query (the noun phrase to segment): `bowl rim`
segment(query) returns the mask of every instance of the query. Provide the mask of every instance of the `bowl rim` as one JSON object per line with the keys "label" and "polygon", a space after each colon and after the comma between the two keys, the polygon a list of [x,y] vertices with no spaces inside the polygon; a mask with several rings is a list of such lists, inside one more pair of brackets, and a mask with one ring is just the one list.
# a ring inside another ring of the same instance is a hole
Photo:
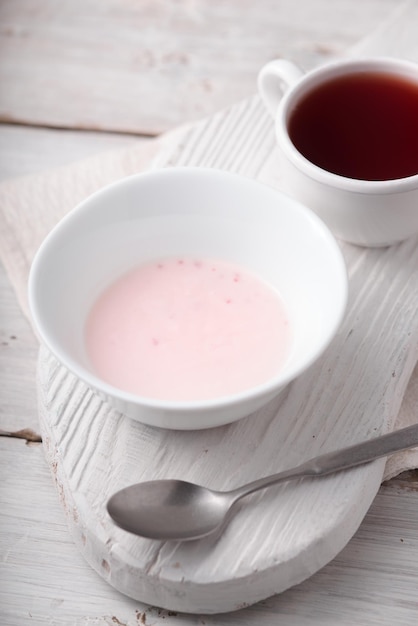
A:
{"label": "bowl rim", "polygon": [[[307,369],[318,359],[332,341],[345,315],[348,297],[348,279],[346,265],[339,245],[328,227],[313,211],[295,199],[268,185],[242,175],[214,168],[186,166],[155,169],[128,176],[106,185],[85,198],[66,214],[50,231],[40,245],[31,264],[28,283],[28,294],[29,308],[34,326],[41,341],[65,368],[97,392],[116,399],[120,402],[172,413],[184,413],[230,407],[278,391]],[[199,176],[212,177],[258,188],[261,193],[275,194],[279,201],[290,203],[310,220],[325,239],[334,256],[334,265],[340,276],[341,295],[334,321],[328,328],[325,338],[319,348],[313,351],[303,363],[277,375],[260,384],[240,392],[205,400],[182,401],[162,400],[129,392],[106,382],[73,359],[51,336],[42,319],[37,298],[37,281],[43,261],[56,237],[68,224],[78,219],[80,212],[89,210],[89,205],[108,192],[145,179],[163,177],[179,177]]]}

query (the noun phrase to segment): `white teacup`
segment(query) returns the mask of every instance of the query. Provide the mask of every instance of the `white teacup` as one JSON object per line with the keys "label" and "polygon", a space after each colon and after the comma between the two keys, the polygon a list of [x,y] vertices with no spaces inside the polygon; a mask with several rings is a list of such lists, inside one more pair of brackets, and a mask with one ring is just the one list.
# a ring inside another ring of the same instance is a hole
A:
{"label": "white teacup", "polygon": [[[307,158],[295,145],[289,134],[289,123],[297,107],[317,88],[348,76],[384,76],[395,85],[406,82],[418,100],[418,66],[411,62],[386,58],[337,61],[304,74],[297,66],[286,60],[271,61],[261,69],[258,79],[259,91],[264,102],[274,117],[281,162],[281,177],[284,189],[318,214],[328,225],[337,237],[355,244],[369,246],[383,246],[397,243],[418,232],[418,169],[413,173],[380,180],[368,179],[333,172]],[[393,119],[401,117],[394,111]],[[415,157],[418,165],[418,151]]]}

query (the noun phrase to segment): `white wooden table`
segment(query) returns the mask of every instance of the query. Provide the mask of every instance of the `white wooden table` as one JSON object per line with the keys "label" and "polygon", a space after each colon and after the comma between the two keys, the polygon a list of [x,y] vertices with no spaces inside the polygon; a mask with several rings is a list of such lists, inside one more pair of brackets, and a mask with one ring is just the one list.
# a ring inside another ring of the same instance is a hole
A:
{"label": "white wooden table", "polygon": [[[363,0],[360,13],[350,0],[320,1],[205,2],[89,1],[17,0],[0,4],[0,178],[5,179],[43,170],[105,150],[146,142],[164,130],[211,113],[254,92],[256,72],[265,61],[280,56],[291,58],[309,67],[349,48],[398,8],[397,0]],[[163,624],[287,625],[358,624],[413,625],[418,617],[418,472],[410,471],[383,485],[360,529],[340,555],[310,579],[283,594],[233,614],[218,616],[186,616],[146,606],[122,596],[98,577],[83,560],[72,543],[40,443],[13,437],[1,437],[0,534],[0,620],[2,624],[106,625]],[[21,312],[4,270],[0,271],[0,428],[11,433],[24,429],[39,432],[36,405],[35,372],[38,344],[26,319]]]}

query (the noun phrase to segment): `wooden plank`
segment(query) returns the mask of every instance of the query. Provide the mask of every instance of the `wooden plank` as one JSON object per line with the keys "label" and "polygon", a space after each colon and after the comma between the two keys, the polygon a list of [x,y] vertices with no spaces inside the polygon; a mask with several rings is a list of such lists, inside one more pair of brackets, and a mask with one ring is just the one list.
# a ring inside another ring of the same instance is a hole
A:
{"label": "wooden plank", "polygon": [[330,5],[329,0],[318,0],[300,3],[293,0],[242,0],[238,3],[221,0],[188,0],[167,2],[120,0],[3,0],[0,5],[0,121],[63,127],[123,131],[155,134],[179,124],[194,120],[232,104],[256,91],[256,75],[264,62],[277,57],[288,57],[309,67],[343,51],[371,30],[397,6],[397,0],[361,0],[361,19],[351,0],[337,0]]}
{"label": "wooden plank", "polygon": [[149,142],[150,138],[112,133],[105,133],[51,129],[36,127],[0,124],[0,180],[5,180],[18,176],[22,176],[65,165],[78,160],[87,158],[97,153]]}
{"label": "wooden plank", "polygon": [[39,432],[35,379],[36,369],[35,365],[39,348],[39,343],[35,337],[28,320],[23,316],[3,267],[0,263],[0,387],[1,391],[0,414],[0,428],[7,431],[12,431],[29,428],[36,432]]}

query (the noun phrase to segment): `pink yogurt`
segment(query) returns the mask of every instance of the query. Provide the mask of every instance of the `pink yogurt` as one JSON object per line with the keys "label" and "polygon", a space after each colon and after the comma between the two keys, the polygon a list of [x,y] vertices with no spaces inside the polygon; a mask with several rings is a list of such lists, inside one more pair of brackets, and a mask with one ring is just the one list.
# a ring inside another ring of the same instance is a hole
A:
{"label": "pink yogurt", "polygon": [[242,392],[267,381],[279,373],[290,352],[292,333],[284,304],[276,291],[255,275],[241,267],[220,260],[179,258],[167,258],[136,267],[110,285],[94,304],[88,318],[85,331],[86,348],[93,367],[98,376],[115,387],[142,396],[168,401],[202,401]]}

